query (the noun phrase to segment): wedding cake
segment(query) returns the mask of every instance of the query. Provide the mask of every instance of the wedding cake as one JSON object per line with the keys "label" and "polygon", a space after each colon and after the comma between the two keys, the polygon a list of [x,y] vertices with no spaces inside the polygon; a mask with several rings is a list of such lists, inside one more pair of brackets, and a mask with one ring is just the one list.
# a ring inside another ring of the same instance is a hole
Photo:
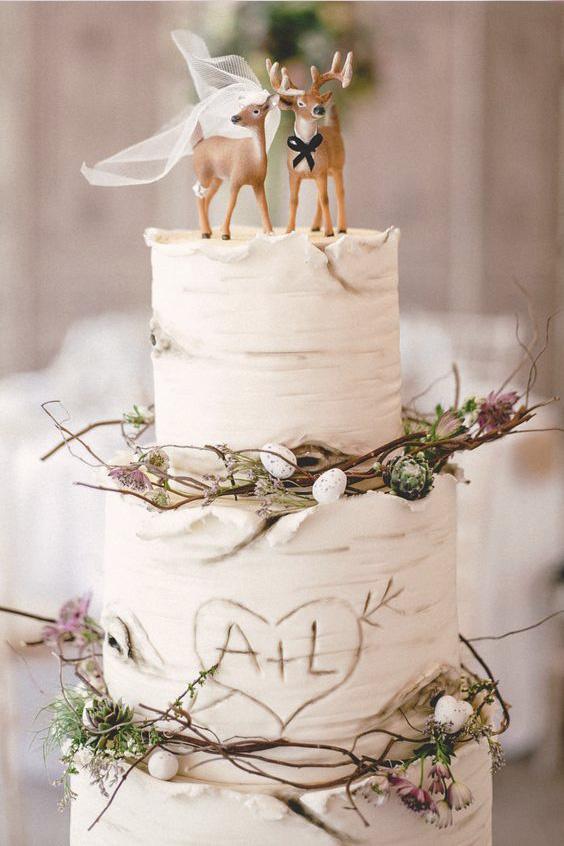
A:
{"label": "wedding cake", "polygon": [[[184,156],[193,155],[199,232],[148,230],[144,238],[152,251],[154,408],[135,407],[118,422],[127,451],[107,461],[83,439],[99,422],[75,433],[45,404],[64,442],[82,448],[99,472],[93,487],[107,492],[104,605],[101,626],[89,617],[87,598],[67,603],[44,637],[80,681],[54,700],[48,738],[62,748],[64,799],[72,799],[71,846],[343,846],[432,846],[489,846],[491,842],[491,773],[504,761],[497,736],[509,725],[508,708],[488,667],[458,630],[456,586],[456,469],[452,456],[502,436],[530,418],[532,411],[516,392],[500,390],[484,398],[468,397],[426,415],[409,404],[402,409],[398,297],[398,231],[347,230],[343,176],[344,142],[327,83],[350,86],[354,55],[335,53],[327,71],[312,65],[310,86],[297,85],[278,61],[265,60],[272,91],[268,92],[242,56],[211,57],[203,40],[188,31],[172,33],[187,63],[199,100],[152,137],[82,171],[91,184],[110,186],[143,184],[161,179]],[[268,149],[283,110],[294,112],[294,133],[287,138],[290,212],[285,235],[273,232],[265,188]],[[240,188],[253,187],[265,234],[230,226]],[[315,180],[318,206],[310,233],[295,228],[301,182]],[[209,204],[225,180],[231,191],[218,239],[209,221]],[[337,210],[334,231],[327,189],[329,176],[336,186]]]}
{"label": "wedding cake", "polygon": [[[315,500],[274,517],[259,496],[217,496],[173,508],[177,495],[171,482],[164,509],[148,508],[144,497],[108,492],[104,608],[104,675],[111,697],[145,716],[165,711],[197,673],[216,667],[188,707],[190,729],[209,739],[254,738],[267,750],[233,758],[173,747],[151,768],[151,756],[132,769],[95,827],[91,825],[107,802],[83,769],[73,779],[71,846],[239,846],[339,846],[343,844],[487,846],[491,843],[491,777],[487,743],[469,737],[456,747],[449,807],[440,815],[426,788],[428,779],[447,785],[447,767],[414,750],[425,722],[442,701],[454,703],[450,726],[473,709],[457,695],[461,673],[456,600],[456,481],[451,473],[438,473],[425,497],[407,498],[354,477],[356,488],[331,492],[341,479],[329,468]],[[236,229],[230,241],[202,240],[197,232],[147,230],[153,269],[153,351],[156,441],[178,479],[216,488],[227,446],[242,456],[252,449],[267,469],[295,460],[304,473],[340,464],[402,437],[397,260],[399,231],[392,227],[384,232],[353,230],[333,238],[299,232],[269,236]],[[375,785],[368,777],[345,785],[347,766],[337,754],[348,748],[360,767],[366,755],[388,761],[411,760],[401,775]],[[274,472],[265,499],[280,490],[281,473]],[[176,763],[167,771],[172,750]]]}

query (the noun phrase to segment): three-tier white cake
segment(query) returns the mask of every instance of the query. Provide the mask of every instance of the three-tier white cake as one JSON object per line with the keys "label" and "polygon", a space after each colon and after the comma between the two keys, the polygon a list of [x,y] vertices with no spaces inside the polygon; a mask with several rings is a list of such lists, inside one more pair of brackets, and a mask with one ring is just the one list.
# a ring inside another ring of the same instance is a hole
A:
{"label": "three-tier white cake", "polygon": [[[263,532],[256,502],[223,500],[159,513],[133,497],[107,496],[104,668],[110,694],[137,708],[165,708],[197,672],[218,663],[217,672],[200,691],[191,711],[198,723],[224,740],[235,735],[325,743],[378,755],[386,746],[382,735],[358,736],[376,724],[399,731],[434,680],[459,668],[456,590],[456,484],[451,475],[440,475],[426,498],[412,502],[375,490],[284,516]],[[215,472],[213,453],[185,448],[227,443],[235,450],[259,448],[266,443],[323,445],[356,456],[401,435],[401,421],[397,255],[399,234],[393,227],[385,232],[353,231],[336,239],[313,238],[303,233],[259,237],[240,229],[232,241],[201,240],[196,233],[147,231],[153,262],[153,320],[156,438],[179,471],[194,474]],[[339,844],[488,846],[491,842],[491,780],[487,753],[480,743],[466,743],[457,753],[457,772],[472,790],[474,801],[445,831],[426,824],[394,798],[380,808],[360,786],[356,795],[368,825],[353,811],[344,788],[301,790],[238,769],[227,761],[186,754],[173,781],[156,781],[142,766],[133,770],[101,822],[86,832],[105,801],[84,774],[75,779],[71,846],[222,846],[335,846]],[[328,753],[318,771],[330,772],[332,759]],[[302,780],[316,774],[304,769]]]}

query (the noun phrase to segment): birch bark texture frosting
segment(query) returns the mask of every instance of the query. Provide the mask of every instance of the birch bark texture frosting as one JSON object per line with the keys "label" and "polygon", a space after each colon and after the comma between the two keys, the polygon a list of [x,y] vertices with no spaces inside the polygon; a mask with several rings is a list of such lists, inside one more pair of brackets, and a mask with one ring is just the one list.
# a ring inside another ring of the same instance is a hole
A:
{"label": "birch bark texture frosting", "polygon": [[[355,843],[359,846],[415,846],[491,846],[491,811],[492,793],[488,754],[481,744],[466,744],[457,755],[457,767],[464,782],[470,785],[474,796],[473,805],[456,814],[455,826],[439,831],[402,806],[396,796],[380,807],[375,807],[357,795],[357,801],[369,824],[365,825],[351,809],[349,799],[343,789],[310,792],[294,798],[290,805],[283,795],[276,797],[187,781],[157,782],[140,770],[133,771],[128,779],[127,788],[93,830],[88,833],[87,828],[105,803],[95,785],[89,784],[87,775],[80,775],[72,785],[78,795],[73,807],[70,846],[128,846],[133,842],[138,846],[154,846],[157,842],[171,846],[185,846],[189,843],[206,846],[336,846]],[[148,808],[158,808],[158,814],[148,812]]]}
{"label": "birch bark texture frosting", "polygon": [[[242,735],[314,740],[349,747],[358,733],[378,723],[401,704],[406,694],[437,676],[442,668],[459,666],[455,571],[455,480],[442,476],[426,499],[413,503],[375,491],[283,517],[251,544],[262,519],[247,507],[214,504],[165,513],[151,512],[131,498],[116,496],[108,498],[104,627],[121,649],[105,646],[105,675],[112,695],[134,705],[165,708],[199,669],[219,663],[217,672],[200,693],[192,710],[198,720],[224,738]],[[198,766],[198,777],[241,783],[241,772],[233,767]]]}
{"label": "birch bark texture frosting", "polygon": [[[234,449],[252,448],[273,440],[291,447],[306,442],[324,442],[347,453],[360,453],[396,437],[401,430],[399,331],[397,263],[398,229],[391,228],[385,232],[358,230],[330,241],[319,237],[315,242],[304,233],[252,237],[240,229],[230,242],[202,241],[197,233],[146,230],[146,242],[152,247],[154,372],[157,439],[162,444],[202,445],[227,442]],[[173,462],[178,466],[194,463],[197,457],[176,450]]]}

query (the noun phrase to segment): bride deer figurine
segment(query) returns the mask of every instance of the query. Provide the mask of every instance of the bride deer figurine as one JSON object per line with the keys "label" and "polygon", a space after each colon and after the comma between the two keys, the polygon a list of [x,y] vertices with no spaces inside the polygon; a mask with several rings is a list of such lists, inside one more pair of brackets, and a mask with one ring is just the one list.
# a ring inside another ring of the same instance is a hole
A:
{"label": "bride deer figurine", "polygon": [[197,141],[193,149],[193,165],[197,180],[193,188],[198,201],[199,222],[202,238],[210,238],[212,233],[208,215],[211,200],[225,178],[230,181],[230,199],[221,232],[222,240],[229,240],[231,219],[241,187],[248,184],[253,188],[261,214],[263,231],[268,234],[273,232],[264,186],[267,170],[267,148],[265,132],[265,120],[270,110],[278,106],[278,94],[271,94],[258,103],[256,97],[251,97],[251,102],[230,118],[231,122],[250,131],[250,137],[232,138],[216,135]]}
{"label": "bride deer figurine", "polygon": [[[267,58],[266,65],[272,87],[279,96],[279,108],[293,111],[295,116],[294,133],[287,141],[289,149],[287,162],[290,182],[290,213],[287,231],[293,231],[295,227],[300,187],[303,179],[315,179],[318,195],[316,212],[312,225],[312,231],[319,231],[323,221],[324,235],[330,236],[334,235],[328,196],[328,177],[332,176],[335,183],[338,207],[337,226],[339,233],[347,231],[343,174],[345,155],[338,116],[335,107],[329,104],[333,92],[321,93],[321,87],[331,81],[339,81],[344,89],[350,84],[353,70],[352,66],[353,54],[349,52],[343,64],[340,52],[335,52],[330,71],[321,74],[315,65],[311,67],[312,84],[308,90],[297,88],[291,80],[285,67],[280,68],[278,62],[273,63]],[[327,116],[327,123],[319,130],[318,123]]]}
{"label": "bride deer figurine", "polygon": [[193,190],[197,198],[202,238],[212,237],[208,214],[210,202],[224,179],[229,179],[231,188],[228,210],[221,230],[222,239],[229,239],[231,219],[240,189],[244,185],[253,186],[259,207],[264,231],[270,233],[272,229],[264,188],[267,166],[267,151],[279,124],[278,96],[263,89],[257,77],[244,58],[234,55],[212,58],[203,39],[185,29],[172,32],[173,39],[186,61],[199,101],[190,105],[152,136],[90,167],[83,165],[81,172],[91,184],[103,186],[144,185],[164,178],[183,157],[192,156],[197,180]]}

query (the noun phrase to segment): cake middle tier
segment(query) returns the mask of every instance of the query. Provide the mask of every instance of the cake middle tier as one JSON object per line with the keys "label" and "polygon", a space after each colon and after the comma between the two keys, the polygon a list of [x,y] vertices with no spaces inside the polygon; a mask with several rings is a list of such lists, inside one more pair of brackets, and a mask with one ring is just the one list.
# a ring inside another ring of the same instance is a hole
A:
{"label": "cake middle tier", "polygon": [[[354,231],[337,239],[312,239],[302,232],[278,236],[253,236],[240,229],[232,241],[201,240],[198,233],[148,230],[145,238],[152,248],[153,288],[153,315],[152,330],[157,439],[160,444],[190,445],[227,444],[234,449],[259,448],[269,441],[294,446],[307,442],[321,442],[347,453],[361,454],[401,435],[400,369],[397,258],[399,231],[392,228],[386,232]],[[175,466],[194,466],[209,456],[172,449]]]}
{"label": "cake middle tier", "polygon": [[[455,555],[455,480],[443,475],[426,498],[414,503],[377,491],[285,516],[265,531],[263,518],[239,504],[186,508],[170,512],[150,511],[135,499],[116,493],[108,497],[104,625],[108,635],[104,650],[105,674],[112,697],[164,710],[201,670],[219,665],[190,710],[198,721],[225,739],[234,735],[288,738],[350,746],[359,733],[381,722],[414,690],[437,676],[443,667],[458,667]],[[240,774],[234,768],[224,778],[240,782]]]}

